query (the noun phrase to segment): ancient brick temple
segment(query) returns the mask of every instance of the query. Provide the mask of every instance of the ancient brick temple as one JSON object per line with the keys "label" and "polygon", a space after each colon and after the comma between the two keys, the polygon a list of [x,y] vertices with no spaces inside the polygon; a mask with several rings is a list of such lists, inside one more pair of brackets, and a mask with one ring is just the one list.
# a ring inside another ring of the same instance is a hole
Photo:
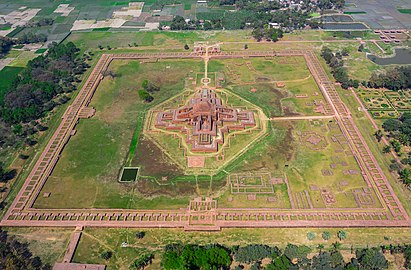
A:
{"label": "ancient brick temple", "polygon": [[214,92],[207,88],[203,88],[196,93],[190,100],[188,105],[176,109],[172,109],[165,111],[158,112],[155,124],[156,128],[163,128],[167,130],[180,131],[186,134],[186,143],[192,146],[192,152],[214,152],[218,151],[218,145],[223,144],[225,135],[234,130],[242,130],[256,125],[253,112],[230,107],[222,105],[222,101]]}

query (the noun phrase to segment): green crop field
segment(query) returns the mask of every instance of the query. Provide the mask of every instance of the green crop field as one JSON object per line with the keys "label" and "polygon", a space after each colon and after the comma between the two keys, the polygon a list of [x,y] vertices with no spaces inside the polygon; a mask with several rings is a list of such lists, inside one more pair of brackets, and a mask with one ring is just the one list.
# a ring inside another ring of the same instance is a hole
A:
{"label": "green crop field", "polygon": [[17,77],[20,72],[25,68],[21,67],[15,67],[5,66],[0,72],[0,78],[1,76],[0,85],[0,101],[2,101],[4,97],[5,91],[7,91],[10,86],[11,86],[13,82]]}
{"label": "green crop field", "polygon": [[399,12],[403,14],[411,14],[411,9],[398,9]]}

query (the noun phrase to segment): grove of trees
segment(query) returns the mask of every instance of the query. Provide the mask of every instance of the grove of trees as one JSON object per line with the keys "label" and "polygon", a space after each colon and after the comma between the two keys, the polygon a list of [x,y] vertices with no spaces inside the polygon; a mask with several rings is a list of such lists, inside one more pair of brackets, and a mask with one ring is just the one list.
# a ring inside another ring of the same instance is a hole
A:
{"label": "grove of trees", "polygon": [[411,66],[402,66],[393,68],[383,72],[374,72],[369,79],[368,86],[374,88],[387,88],[391,90],[410,89],[411,87]]}
{"label": "grove of trees", "polygon": [[382,126],[387,135],[390,142],[390,146],[386,146],[382,151],[388,154],[391,148],[400,156],[403,156],[401,160],[401,164],[396,164],[395,166],[391,166],[391,169],[397,170],[398,174],[405,185],[410,186],[411,184],[411,171],[409,166],[411,165],[411,152],[405,152],[405,157],[401,150],[406,148],[411,145],[411,112],[405,112],[397,119],[389,119],[385,120]]}
{"label": "grove of trees", "polygon": [[347,72],[346,68],[344,66],[344,62],[342,58],[343,56],[347,56],[349,51],[343,50],[340,52],[333,53],[331,49],[327,47],[323,47],[321,53],[321,55],[329,66],[334,77],[337,82],[341,83],[341,87],[345,89],[349,88],[350,87],[358,88],[359,84],[359,81],[350,79]]}
{"label": "grove of trees", "polygon": [[288,244],[284,250],[272,246],[257,244],[252,244],[245,246],[236,246],[229,248],[218,245],[211,245],[201,246],[193,244],[184,245],[182,244],[170,244],[165,246],[162,259],[162,266],[167,270],[176,269],[174,270],[229,269],[230,265],[234,262],[235,270],[245,269],[262,270],[296,270],[300,269],[313,270],[367,270],[371,269],[376,270],[388,269],[388,263],[382,251],[387,252],[387,250],[398,253],[403,253],[405,258],[405,268],[410,264],[411,254],[411,247],[406,245],[404,246],[393,246],[377,248],[363,248],[351,251],[354,256],[349,262],[345,261],[340,251],[341,243],[335,242],[330,249],[324,250],[324,246],[308,258],[308,255],[313,253],[312,249],[303,245]]}
{"label": "grove of trees", "polygon": [[64,44],[60,44],[52,43],[47,54],[39,56],[28,62],[27,66],[12,83],[10,87],[0,92],[0,147],[13,146],[22,142],[28,145],[33,145],[37,142],[30,137],[39,131],[43,131],[47,129],[38,121],[56,106],[65,103],[69,100],[68,93],[74,91],[78,82],[80,82],[80,77],[85,71],[89,67],[84,58],[78,55],[79,49],[71,42]]}

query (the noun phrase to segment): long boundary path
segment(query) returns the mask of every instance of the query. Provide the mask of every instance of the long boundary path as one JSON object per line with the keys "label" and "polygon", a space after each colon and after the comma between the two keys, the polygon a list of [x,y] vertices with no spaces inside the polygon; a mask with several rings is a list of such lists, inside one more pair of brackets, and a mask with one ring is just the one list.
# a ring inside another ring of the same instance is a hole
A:
{"label": "long boundary path", "polygon": [[281,51],[251,51],[208,53],[206,58],[238,58],[288,56],[303,56],[311,73],[319,86],[327,102],[326,106],[328,114],[335,117],[344,135],[349,142],[352,152],[363,171],[363,175],[374,189],[383,207],[376,209],[349,208],[345,209],[254,209],[218,208],[216,201],[209,199],[192,201],[187,208],[175,210],[84,209],[34,209],[33,205],[47,179],[51,173],[64,147],[74,133],[76,125],[84,113],[96,89],[103,77],[104,72],[112,61],[118,59],[174,59],[191,58],[204,59],[204,55],[184,52],[176,53],[103,54],[75,99],[63,116],[60,124],[53,135],[0,224],[2,226],[65,226],[126,227],[178,227],[190,230],[218,230],[222,227],[378,227],[411,226],[410,220],[405,210],[401,204],[354,122],[348,109],[340,98],[333,84],[313,51],[297,50],[285,50]]}

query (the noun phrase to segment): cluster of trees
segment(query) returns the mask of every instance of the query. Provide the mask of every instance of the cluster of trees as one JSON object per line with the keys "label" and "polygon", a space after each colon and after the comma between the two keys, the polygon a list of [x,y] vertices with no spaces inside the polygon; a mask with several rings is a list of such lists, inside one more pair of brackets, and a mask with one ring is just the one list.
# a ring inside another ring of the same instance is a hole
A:
{"label": "cluster of trees", "polygon": [[47,40],[47,35],[43,34],[42,34],[24,33],[19,39],[18,37],[17,43],[22,44],[39,43],[46,42]]}
{"label": "cluster of trees", "polygon": [[34,257],[30,251],[27,244],[21,243],[14,238],[9,236],[6,231],[0,230],[0,269],[16,269],[39,270],[52,270],[51,266],[47,264],[43,264],[39,257]]}
{"label": "cluster of trees", "polygon": [[[283,30],[288,32],[297,29],[301,29],[308,25],[313,28],[317,28],[321,26],[320,21],[310,18],[309,13],[301,10],[277,10],[274,12],[268,12],[273,8],[277,8],[270,6],[275,4],[275,1],[262,2],[254,3],[250,0],[249,4],[241,8],[241,7],[236,6],[241,9],[234,12],[224,12],[217,16],[204,20],[186,20],[180,16],[175,16],[170,25],[170,30],[214,30],[225,29],[229,30],[249,28],[252,29],[261,29],[270,23],[277,23]],[[162,29],[163,24],[161,24],[159,29]],[[248,6],[252,4],[252,7]],[[266,3],[269,6],[265,6]]]}
{"label": "cluster of trees", "polygon": [[179,16],[175,16],[172,21],[170,25],[170,29],[173,30],[218,30],[223,28],[222,25],[222,18],[218,18],[210,20],[202,21],[204,20],[190,20],[186,22],[186,21],[183,17]]}
{"label": "cluster of trees", "polygon": [[23,142],[30,146],[36,144],[36,141],[32,139],[33,135],[47,129],[39,120],[49,111],[58,105],[66,103],[70,98],[66,94],[76,89],[76,83],[80,82],[80,76],[88,67],[84,58],[78,56],[78,50],[72,42],[65,44],[51,44],[47,55],[38,57],[30,61],[27,66],[12,83],[10,87],[4,91],[0,92],[0,147],[14,146]]}
{"label": "cluster of trees", "polygon": [[411,87],[411,66],[403,66],[399,67],[396,67],[387,71],[383,72],[375,72],[372,74],[368,83],[368,86],[374,88],[387,88],[391,90],[410,89]]}
{"label": "cluster of trees", "polygon": [[27,25],[26,23],[26,27],[40,27],[44,26],[53,25],[54,21],[54,19],[50,18],[43,18],[37,21],[35,21],[29,22]]}
{"label": "cluster of trees", "polygon": [[336,81],[341,83],[342,88],[346,89],[350,87],[358,88],[359,84],[359,80],[353,80],[349,78],[346,68],[344,66],[343,56],[348,56],[349,52],[348,49],[345,48],[340,52],[333,53],[331,49],[327,47],[322,47],[321,55],[329,66]]}
{"label": "cluster of trees", "polygon": [[339,9],[343,8],[345,4],[345,0],[319,0],[317,3],[317,5],[320,10],[333,9]]}
{"label": "cluster of trees", "polygon": [[[318,245],[318,253],[311,258],[306,257],[313,251],[309,247],[290,244],[282,251],[276,247],[254,244],[241,247],[237,246],[230,249],[217,245],[208,245],[208,246],[173,244],[167,245],[164,250],[162,261],[163,269],[194,269],[230,269],[230,265],[235,261],[235,270],[241,270],[245,268],[246,263],[251,270],[277,270],[304,269],[315,270],[319,269],[342,270],[346,269],[353,270],[366,270],[371,269],[376,270],[388,268],[388,263],[382,251],[386,252],[391,249],[392,252],[403,253],[406,260],[406,266],[410,264],[411,256],[411,246],[393,246],[378,248],[366,248],[351,251],[356,254],[349,262],[345,262],[340,252],[340,243],[336,242],[330,250],[325,250],[323,245]],[[265,265],[261,265],[263,260],[268,261]]]}
{"label": "cluster of trees", "polygon": [[[411,146],[411,112],[405,112],[397,119],[389,119],[385,120],[382,126],[385,132],[387,133],[390,140],[390,145],[384,147],[383,152],[388,153],[392,148],[398,155],[402,156],[402,146]],[[396,165],[391,168],[397,170],[399,174],[401,179],[405,185],[411,185],[411,170],[403,166]],[[404,158],[400,161],[404,165],[411,165],[411,152],[408,152]],[[382,132],[378,130],[375,134],[378,141],[382,138]]]}
{"label": "cluster of trees", "polygon": [[80,81],[78,76],[85,72],[88,67],[84,60],[78,57],[78,49],[72,42],[65,44],[52,44],[47,55],[37,57],[29,62],[26,69],[22,72],[12,84],[12,87],[0,96],[0,116],[5,122],[16,124],[22,122],[27,122],[42,117],[45,111],[49,111],[57,104],[53,99],[59,94],[66,93],[75,90],[75,83]]}
{"label": "cluster of trees", "polygon": [[257,41],[261,41],[264,38],[269,41],[273,41],[274,42],[278,41],[278,39],[283,37],[283,31],[280,29],[276,29],[268,27],[270,26],[266,26],[263,28],[256,28],[252,31],[252,35]]}
{"label": "cluster of trees", "polygon": [[0,36],[0,57],[5,54],[10,50],[14,43],[10,38]]}
{"label": "cluster of trees", "polygon": [[280,250],[276,247],[272,247],[265,245],[259,245],[253,244],[255,245],[250,245],[242,247],[235,247],[234,250],[234,257],[237,262],[244,263],[249,263],[253,262],[260,261],[265,258],[276,257],[280,255]]}
{"label": "cluster of trees", "polygon": [[229,269],[232,259],[230,255],[230,251],[226,248],[218,245],[210,245],[206,246],[192,245],[170,244],[165,247],[162,261],[164,269],[168,270],[177,269],[181,270],[186,269]]}
{"label": "cluster of trees", "polygon": [[144,89],[138,90],[138,94],[140,98],[146,102],[150,102],[154,100],[154,97],[151,95],[155,92],[156,92],[160,91],[160,87],[148,80],[144,80],[142,83],[142,88]]}

